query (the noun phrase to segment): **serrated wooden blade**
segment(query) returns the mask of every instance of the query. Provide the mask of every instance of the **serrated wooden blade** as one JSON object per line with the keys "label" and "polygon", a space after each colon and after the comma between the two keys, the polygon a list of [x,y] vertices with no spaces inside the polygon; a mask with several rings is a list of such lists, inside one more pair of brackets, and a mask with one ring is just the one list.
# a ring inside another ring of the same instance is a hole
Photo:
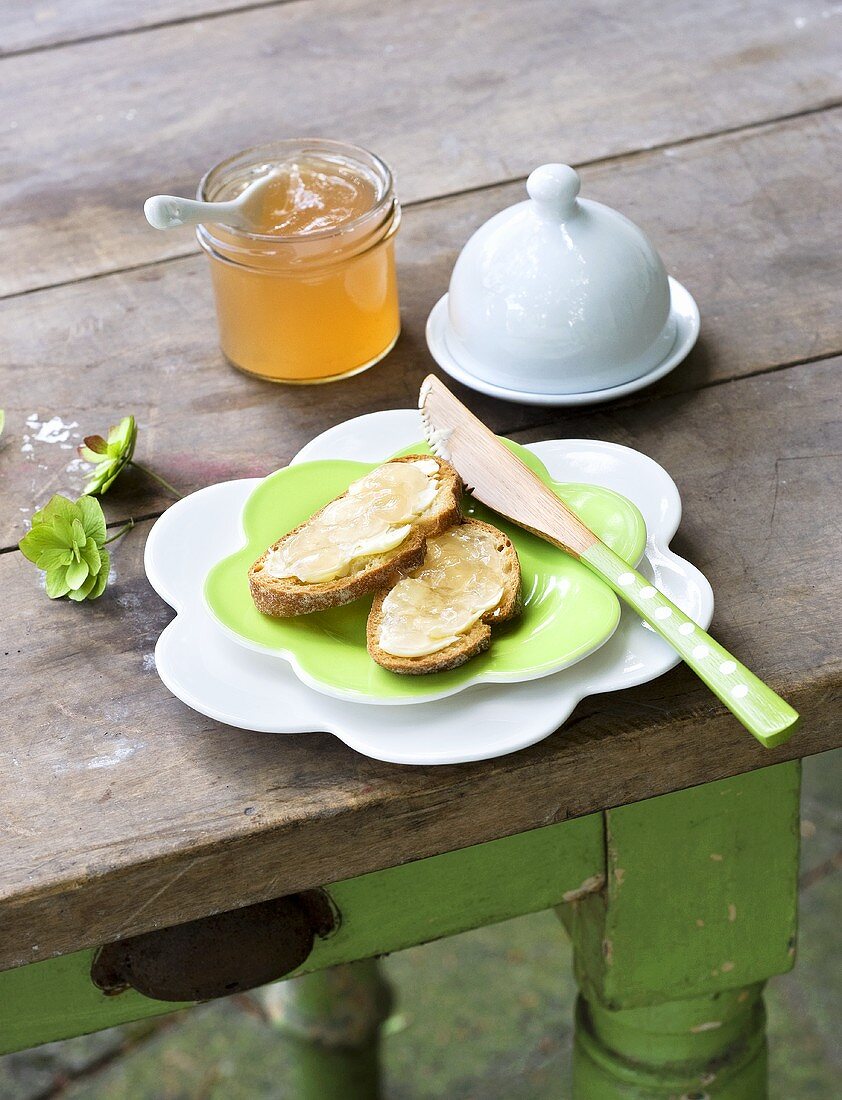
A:
{"label": "serrated wooden blade", "polygon": [[439,379],[430,374],[421,386],[419,405],[427,439],[435,454],[453,464],[470,491],[477,499],[505,517],[578,557],[599,540],[522,461],[497,439],[491,431],[459,401]]}

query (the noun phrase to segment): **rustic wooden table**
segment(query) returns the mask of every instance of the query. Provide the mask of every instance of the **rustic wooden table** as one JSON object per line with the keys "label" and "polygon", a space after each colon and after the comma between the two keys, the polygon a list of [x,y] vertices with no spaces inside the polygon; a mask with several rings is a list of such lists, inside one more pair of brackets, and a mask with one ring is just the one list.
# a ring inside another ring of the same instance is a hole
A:
{"label": "rustic wooden table", "polygon": [[[842,490],[839,173],[842,90],[838,76],[840,12],[817,0],[639,4],[621,10],[583,3],[428,0],[391,6],[353,0],[34,4],[13,0],[1,31],[3,267],[0,271],[0,402],[7,411],[0,460],[3,709],[0,892],[0,1040],[3,1050],[90,1030],[293,971],[318,970],[533,909],[560,904],[576,948],[582,998],[577,1043],[578,1096],[760,1096],[763,1088],[761,982],[792,962],[798,763],[784,763],[841,744],[837,504]],[[153,644],[172,613],[148,586],[141,566],[145,533],[169,503],[148,480],[129,474],[103,500],[111,526],[133,515],[139,527],[113,548],[114,581],[92,605],[48,601],[34,569],[16,549],[32,511],[56,492],[81,491],[73,444],[132,412],[140,424],[138,455],[184,489],[275,470],[321,429],[364,411],[411,406],[430,363],[423,326],[466,236],[493,212],[520,198],[528,170],[550,159],[577,165],[588,195],[620,208],[646,229],[702,310],[702,338],[689,360],[654,388],[614,405],[572,412],[514,406],[458,391],[494,428],[521,441],[584,435],[628,444],[656,458],[678,481],[686,511],[675,546],[709,575],[717,595],[716,634],[803,713],[803,727],[783,748],[764,752],[683,667],[637,690],[584,702],[562,731],[520,754],[484,763],[427,769],[388,765],[358,756],[329,735],[267,736],[236,731],[199,716],[171,697],[154,673]],[[218,352],[206,263],[190,233],[155,234],[141,218],[142,199],[158,189],[190,194],[204,169],[235,149],[298,132],[345,138],[376,149],[396,170],[405,213],[398,246],[404,332],[393,354],[368,374],[322,389],[274,387],[231,371]],[[371,1040],[384,1011],[375,965],[361,961],[283,986],[288,1027],[323,1042],[303,1072],[317,1095],[339,1074],[341,1096],[372,1094]],[[135,989],[107,998],[89,980],[93,948],[193,920],[186,933],[147,937],[104,958]],[[326,1033],[339,987],[369,993],[366,1031]],[[207,923],[198,919],[285,896],[282,903]],[[266,960],[265,926],[287,945]]]}

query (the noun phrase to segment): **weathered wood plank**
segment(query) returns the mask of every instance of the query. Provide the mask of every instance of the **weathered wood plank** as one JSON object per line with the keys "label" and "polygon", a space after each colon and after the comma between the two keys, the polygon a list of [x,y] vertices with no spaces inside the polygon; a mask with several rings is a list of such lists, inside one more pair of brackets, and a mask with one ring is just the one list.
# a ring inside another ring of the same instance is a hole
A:
{"label": "weathered wood plank", "polygon": [[[683,668],[635,691],[582,704],[566,730],[513,757],[471,765],[423,769],[382,764],[356,755],[327,734],[275,737],[235,731],[198,716],[168,696],[148,663],[154,640],[171,613],[150,590],[141,573],[142,530],[116,546],[114,584],[95,605],[47,604],[33,568],[16,552],[0,556],[0,584],[6,596],[0,651],[6,687],[1,753],[6,779],[0,792],[5,849],[0,875],[1,966],[7,966],[528,829],[820,751],[840,743],[838,537],[831,505],[842,492],[838,359],[623,408],[607,408],[588,419],[588,434],[637,446],[668,466],[682,490],[686,512],[676,547],[704,567],[717,593],[716,635],[801,709],[805,725],[785,747],[763,751]],[[521,434],[520,438],[581,433],[581,423],[564,416],[549,428]]]}
{"label": "weathered wood plank", "polygon": [[271,6],[290,0],[178,0],[146,0],[141,4],[128,0],[66,0],[35,2],[31,0],[4,0],[3,21],[0,27],[0,56],[74,42],[80,40],[193,19],[198,19],[244,8]]}
{"label": "weathered wood plank", "polygon": [[[5,350],[3,398],[7,411],[6,435],[0,445],[0,547],[12,545],[22,536],[30,511],[59,489],[78,491],[83,481],[71,446],[75,436],[103,430],[128,411],[137,414],[142,429],[138,452],[185,492],[224,478],[265,473],[287,461],[307,440],[333,423],[374,409],[414,406],[420,381],[431,365],[424,341],[426,314],[445,288],[457,251],[480,221],[522,195],[520,183],[408,209],[401,232],[399,254],[405,331],[395,351],[372,372],[325,388],[279,388],[228,369],[218,353],[205,257],[181,259],[141,270],[0,302],[0,324]],[[583,172],[587,193],[625,211],[649,230],[670,269],[695,293],[704,318],[701,343],[687,362],[646,395],[680,391],[841,349],[838,319],[842,310],[842,240],[827,231],[836,218],[835,194],[824,182],[833,176],[842,120],[842,109],[769,127],[624,159]],[[106,497],[112,517],[149,514],[167,505],[153,483],[130,475]],[[469,404],[501,431],[549,420],[553,411],[514,406],[470,394]],[[592,435],[595,411],[581,410],[564,419],[566,433]],[[69,427],[67,440],[47,443],[41,425],[56,416]]]}
{"label": "weathered wood plank", "polygon": [[563,6],[551,0],[494,3],[415,0],[395,10],[374,0],[324,0],[318,4],[288,4],[48,51],[38,56],[35,82],[31,57],[7,58],[0,67],[3,164],[0,198],[6,217],[0,240],[6,260],[0,272],[0,293],[7,294],[188,253],[196,247],[190,233],[155,233],[141,217],[142,199],[157,189],[191,193],[204,169],[228,153],[268,139],[302,132],[341,136],[374,147],[397,169],[401,198],[412,201],[524,175],[542,160],[563,160],[578,163],[823,106],[842,95],[833,27],[839,15],[818,0],[806,0],[794,25],[790,0],[717,0],[716,5],[640,3],[611,12],[580,0]]}

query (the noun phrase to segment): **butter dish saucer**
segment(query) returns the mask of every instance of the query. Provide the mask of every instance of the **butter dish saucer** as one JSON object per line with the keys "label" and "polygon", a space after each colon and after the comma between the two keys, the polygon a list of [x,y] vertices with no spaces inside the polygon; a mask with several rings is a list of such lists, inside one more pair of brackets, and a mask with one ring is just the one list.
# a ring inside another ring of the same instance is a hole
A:
{"label": "butter dish saucer", "polygon": [[[271,655],[253,652],[233,642],[214,624],[203,603],[203,578],[214,562],[240,545],[239,517],[244,503],[261,479],[246,479],[209,486],[175,504],[157,521],[147,541],[144,565],[153,588],[178,612],[159,637],[155,652],[158,675],[174,695],[203,715],[238,728],[282,734],[329,731],[360,753],[389,762],[419,765],[448,764],[498,757],[536,743],[559,729],[582,698],[650,681],[674,666],[679,659],[673,650],[624,608],[616,632],[601,648],[575,665],[546,678],[517,684],[480,684],[450,698],[408,706],[384,707],[331,698],[301,683],[290,667]],[[708,626],[713,612],[713,594],[701,571],[668,549],[682,512],[678,492],[669,475],[651,459],[620,445],[586,440],[558,440],[530,445],[555,479],[605,486],[631,499],[644,515],[649,537],[640,569],[702,626]],[[372,413],[332,428],[306,445],[293,462],[339,457],[368,463],[398,450],[417,435],[417,410]]]}
{"label": "butter dish saucer", "polygon": [[431,355],[441,369],[453,379],[474,390],[496,398],[526,405],[561,407],[587,406],[615,400],[643,389],[670,373],[686,358],[696,343],[700,328],[700,317],[698,307],[691,294],[675,278],[669,277],[670,299],[670,311],[675,324],[675,338],[665,357],[641,376],[617,385],[583,392],[536,393],[507,387],[478,377],[476,363],[472,372],[470,357],[458,359],[448,338],[448,294],[443,295],[432,309],[427,322],[426,337]]}

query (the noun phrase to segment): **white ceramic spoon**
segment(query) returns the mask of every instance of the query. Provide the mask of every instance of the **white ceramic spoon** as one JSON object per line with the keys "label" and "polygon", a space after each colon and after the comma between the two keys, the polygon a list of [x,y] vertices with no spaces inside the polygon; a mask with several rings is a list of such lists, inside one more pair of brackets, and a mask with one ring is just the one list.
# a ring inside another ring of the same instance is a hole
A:
{"label": "white ceramic spoon", "polygon": [[158,195],[148,198],[144,204],[144,213],[149,224],[156,229],[164,230],[186,225],[194,225],[202,223],[224,224],[233,228],[254,231],[259,225],[263,192],[269,182],[275,179],[278,173],[271,172],[251,183],[236,199],[225,202],[207,202],[166,195]]}

